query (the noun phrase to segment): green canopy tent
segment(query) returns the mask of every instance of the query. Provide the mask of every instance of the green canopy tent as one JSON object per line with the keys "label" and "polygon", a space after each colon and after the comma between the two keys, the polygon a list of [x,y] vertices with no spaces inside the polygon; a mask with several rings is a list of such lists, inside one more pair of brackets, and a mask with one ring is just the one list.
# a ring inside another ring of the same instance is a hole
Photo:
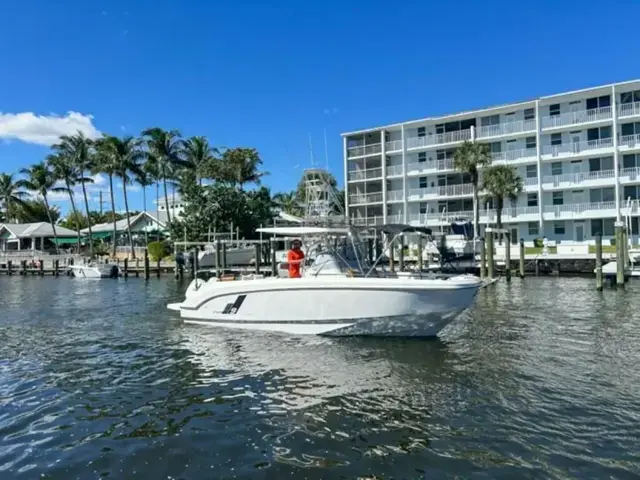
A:
{"label": "green canopy tent", "polygon": [[58,239],[52,238],[48,238],[49,241],[60,246],[63,245],[76,245],[77,243],[77,237],[75,238],[56,238]]}

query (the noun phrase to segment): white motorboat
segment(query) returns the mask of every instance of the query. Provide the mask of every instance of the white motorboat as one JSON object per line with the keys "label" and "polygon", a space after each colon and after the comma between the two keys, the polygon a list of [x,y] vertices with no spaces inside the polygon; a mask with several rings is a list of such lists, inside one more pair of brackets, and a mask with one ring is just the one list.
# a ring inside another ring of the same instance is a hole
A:
{"label": "white motorboat", "polygon": [[[315,334],[337,336],[366,335],[391,336],[434,336],[470,305],[482,283],[477,277],[466,275],[453,276],[445,279],[421,272],[398,274],[376,269],[376,262],[370,265],[356,231],[350,228],[312,227],[274,227],[260,230],[265,233],[302,237],[319,236],[323,238],[314,244],[316,254],[313,263],[303,268],[302,278],[288,279],[250,275],[234,281],[212,278],[207,281],[195,279],[189,287],[184,302],[168,305],[169,309],[178,311],[186,323],[198,323],[221,327],[284,332],[292,334]],[[383,228],[383,232],[397,236],[406,233],[419,233],[425,230],[404,225],[391,225]],[[342,243],[338,245],[335,237],[341,237]]]}
{"label": "white motorboat", "polygon": [[87,278],[91,279],[108,278],[117,278],[119,274],[119,267],[114,264],[106,263],[102,264],[72,265],[68,266],[72,274],[76,278]]}

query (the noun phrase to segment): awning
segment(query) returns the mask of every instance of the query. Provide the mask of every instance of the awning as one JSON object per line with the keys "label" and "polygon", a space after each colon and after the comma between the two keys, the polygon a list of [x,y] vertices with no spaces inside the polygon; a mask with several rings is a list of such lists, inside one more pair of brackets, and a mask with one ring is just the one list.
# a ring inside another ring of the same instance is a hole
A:
{"label": "awning", "polygon": [[77,238],[60,238],[54,239],[56,238],[50,238],[50,240],[54,243],[58,245],[76,245],[77,243]]}
{"label": "awning", "polygon": [[[113,232],[92,232],[91,238],[94,239],[101,239],[110,238],[113,234]],[[88,237],[86,234],[83,236]]]}

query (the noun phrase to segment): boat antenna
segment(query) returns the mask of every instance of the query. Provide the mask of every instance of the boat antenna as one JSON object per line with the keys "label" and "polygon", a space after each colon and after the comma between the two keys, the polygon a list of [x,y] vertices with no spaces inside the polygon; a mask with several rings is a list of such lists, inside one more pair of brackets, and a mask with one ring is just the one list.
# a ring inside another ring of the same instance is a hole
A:
{"label": "boat antenna", "polygon": [[312,168],[313,167],[315,167],[315,163],[313,151],[312,141],[311,137],[311,133],[310,132],[308,133],[309,139],[310,158]]}
{"label": "boat antenna", "polygon": [[329,161],[328,152],[327,139],[326,128],[324,128],[324,136],[325,156],[325,167],[328,172],[329,169]]}

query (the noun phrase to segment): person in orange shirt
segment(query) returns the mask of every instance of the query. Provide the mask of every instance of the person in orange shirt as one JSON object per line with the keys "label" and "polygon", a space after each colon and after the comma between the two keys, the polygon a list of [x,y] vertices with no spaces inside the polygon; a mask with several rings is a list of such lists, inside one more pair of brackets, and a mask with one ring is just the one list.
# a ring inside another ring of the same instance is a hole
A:
{"label": "person in orange shirt", "polygon": [[291,247],[287,254],[287,258],[289,278],[301,278],[301,272],[300,274],[301,265],[305,258],[304,253],[301,248],[301,240],[293,240]]}

